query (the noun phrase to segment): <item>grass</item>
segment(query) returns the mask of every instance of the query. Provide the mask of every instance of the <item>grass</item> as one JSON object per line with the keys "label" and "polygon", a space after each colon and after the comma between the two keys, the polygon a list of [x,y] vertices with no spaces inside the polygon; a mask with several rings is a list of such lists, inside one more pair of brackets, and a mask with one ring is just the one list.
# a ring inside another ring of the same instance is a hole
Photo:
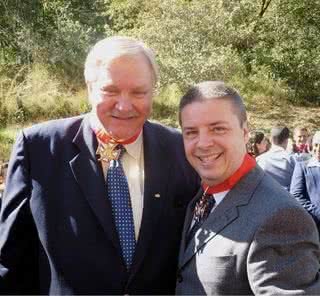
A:
{"label": "grass", "polygon": [[318,115],[320,111],[320,107],[316,107],[296,106],[285,101],[281,102],[277,101],[274,101],[269,98],[263,97],[256,97],[254,101],[248,104],[247,103],[248,116],[251,129],[258,129],[262,130],[268,134],[273,126],[280,124],[287,126],[292,133],[294,128],[298,126],[302,126],[307,127],[310,132],[313,133],[317,130],[320,130],[320,118]]}

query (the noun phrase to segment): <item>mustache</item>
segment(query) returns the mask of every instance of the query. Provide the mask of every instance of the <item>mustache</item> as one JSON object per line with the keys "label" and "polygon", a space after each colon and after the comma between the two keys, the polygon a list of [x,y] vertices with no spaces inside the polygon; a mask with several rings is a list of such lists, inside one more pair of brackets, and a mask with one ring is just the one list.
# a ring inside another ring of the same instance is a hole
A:
{"label": "mustache", "polygon": [[105,115],[109,116],[114,117],[122,119],[131,118],[137,117],[139,115],[138,112],[131,110],[133,111],[125,112],[121,112],[117,111],[109,112],[110,113]]}

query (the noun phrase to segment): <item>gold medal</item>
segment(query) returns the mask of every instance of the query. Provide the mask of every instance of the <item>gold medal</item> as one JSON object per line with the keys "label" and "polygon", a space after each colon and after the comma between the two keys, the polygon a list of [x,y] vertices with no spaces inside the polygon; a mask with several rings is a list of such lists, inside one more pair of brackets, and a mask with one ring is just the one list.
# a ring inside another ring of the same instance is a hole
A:
{"label": "gold medal", "polygon": [[111,141],[105,144],[99,141],[99,144],[97,149],[96,154],[98,157],[98,161],[103,161],[108,163],[112,160],[116,160],[119,158],[120,152],[121,150],[117,148],[118,144],[117,142]]}

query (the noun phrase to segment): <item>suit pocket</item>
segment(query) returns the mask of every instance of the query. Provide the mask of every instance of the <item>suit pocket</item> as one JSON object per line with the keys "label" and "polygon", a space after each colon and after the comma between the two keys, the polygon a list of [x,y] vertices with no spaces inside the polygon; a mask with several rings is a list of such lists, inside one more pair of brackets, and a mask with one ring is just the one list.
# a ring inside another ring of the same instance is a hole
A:
{"label": "suit pocket", "polygon": [[235,279],[236,269],[236,256],[210,256],[201,260],[201,264],[197,264],[198,272],[199,276],[200,276],[202,281],[208,283],[213,282],[218,283],[233,280]]}

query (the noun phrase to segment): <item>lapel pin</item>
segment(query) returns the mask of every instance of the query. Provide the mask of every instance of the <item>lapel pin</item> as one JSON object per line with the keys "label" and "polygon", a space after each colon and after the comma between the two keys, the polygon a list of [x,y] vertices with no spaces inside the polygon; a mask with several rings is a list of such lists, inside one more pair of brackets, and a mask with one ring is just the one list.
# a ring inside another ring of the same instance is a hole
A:
{"label": "lapel pin", "polygon": [[160,193],[157,193],[153,196],[156,198],[160,198]]}

